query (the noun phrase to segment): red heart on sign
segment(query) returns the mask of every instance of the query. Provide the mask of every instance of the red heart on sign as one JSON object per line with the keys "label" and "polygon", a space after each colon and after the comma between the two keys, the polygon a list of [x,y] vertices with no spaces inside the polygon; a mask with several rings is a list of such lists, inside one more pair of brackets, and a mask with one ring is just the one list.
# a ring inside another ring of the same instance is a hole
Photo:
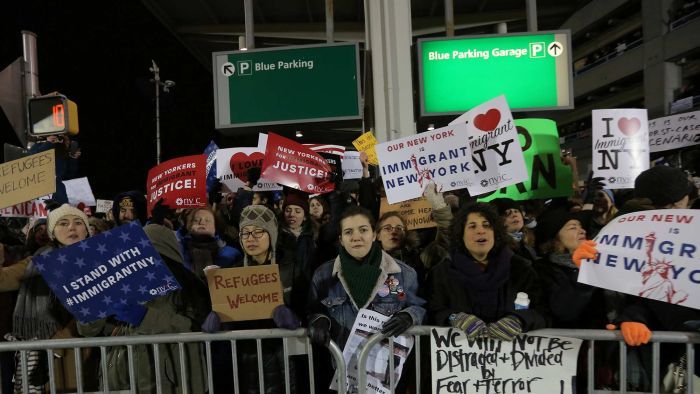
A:
{"label": "red heart on sign", "polygon": [[496,109],[489,109],[485,114],[481,114],[477,115],[474,119],[474,125],[479,129],[485,132],[493,131],[498,125],[500,121],[501,117],[500,112]]}
{"label": "red heart on sign", "polygon": [[641,123],[639,119],[634,117],[630,119],[623,117],[618,120],[618,127],[622,133],[627,136],[631,136],[635,134],[639,131],[641,127]]}
{"label": "red heart on sign", "polygon": [[262,167],[262,163],[264,158],[264,154],[260,152],[255,152],[251,154],[247,154],[239,152],[231,156],[229,164],[234,176],[244,182],[248,182],[247,175],[247,169],[255,167]]}

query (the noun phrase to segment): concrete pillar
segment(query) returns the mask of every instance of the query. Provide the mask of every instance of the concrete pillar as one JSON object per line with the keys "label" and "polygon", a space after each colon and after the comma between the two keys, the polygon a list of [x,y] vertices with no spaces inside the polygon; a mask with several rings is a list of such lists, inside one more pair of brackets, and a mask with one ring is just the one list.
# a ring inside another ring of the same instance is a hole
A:
{"label": "concrete pillar", "polygon": [[411,68],[412,32],[411,21],[410,0],[365,0],[365,6],[368,10],[367,15],[366,26],[369,31],[369,43],[368,47],[371,52],[372,66],[374,112],[374,129],[377,140],[381,142],[416,134],[416,128],[414,120],[413,92]]}
{"label": "concrete pillar", "polygon": [[650,119],[661,116],[668,115],[670,110],[670,104],[673,99],[673,91],[681,86],[682,82],[681,68],[673,63],[664,61],[664,48],[662,35],[667,32],[666,20],[668,17],[671,6],[673,0],[642,0],[642,10],[644,49],[644,89],[645,105],[648,110],[648,115]]}

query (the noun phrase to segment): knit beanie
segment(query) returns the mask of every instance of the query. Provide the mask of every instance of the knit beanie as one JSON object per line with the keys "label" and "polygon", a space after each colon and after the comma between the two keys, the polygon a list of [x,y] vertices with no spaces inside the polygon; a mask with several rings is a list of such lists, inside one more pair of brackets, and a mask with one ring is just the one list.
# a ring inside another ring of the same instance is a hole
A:
{"label": "knit beanie", "polygon": [[569,212],[562,209],[555,208],[547,211],[542,214],[537,218],[536,235],[536,242],[538,249],[541,244],[555,239],[559,231],[571,220],[578,220],[580,223],[582,214],[574,212]]}
{"label": "knit beanie", "polygon": [[69,215],[73,215],[79,217],[83,221],[90,236],[92,235],[89,225],[89,221],[87,215],[82,211],[68,204],[64,204],[59,207],[53,210],[48,213],[47,226],[47,232],[50,239],[54,240],[55,238],[53,233],[56,225],[58,221],[64,217]]}
{"label": "knit beanie", "polygon": [[306,215],[308,215],[309,209],[308,199],[308,195],[296,192],[292,192],[285,195],[283,207],[283,211],[286,210],[286,206],[293,205],[301,207]]}
{"label": "knit beanie", "polygon": [[634,193],[636,198],[647,198],[651,200],[654,206],[659,207],[674,203],[680,200],[685,196],[689,194],[690,186],[687,176],[681,169],[660,165],[644,171],[636,178]]}
{"label": "knit beanie", "polygon": [[136,190],[121,193],[116,196],[113,201],[112,212],[115,222],[119,225],[124,224],[119,221],[119,213],[122,206],[134,208],[136,219],[140,220],[142,225],[146,224],[147,219],[146,202],[144,195]]}
{"label": "knit beanie", "polygon": [[493,205],[497,208],[497,209],[500,216],[505,216],[506,211],[516,209],[522,213],[522,207],[515,201],[509,198],[497,198],[488,202]]}
{"label": "knit beanie", "polygon": [[[270,240],[271,257],[274,259],[278,235],[278,224],[274,213],[268,208],[262,205],[250,205],[245,207],[241,213],[239,227],[241,230],[247,226],[255,226],[263,229],[268,233]],[[240,240],[241,247],[243,247],[243,239]]]}
{"label": "knit beanie", "polygon": [[169,258],[181,264],[184,264],[184,260],[182,256],[180,246],[174,232],[165,226],[157,224],[149,224],[144,227],[144,230],[148,237],[151,243],[160,254]]}

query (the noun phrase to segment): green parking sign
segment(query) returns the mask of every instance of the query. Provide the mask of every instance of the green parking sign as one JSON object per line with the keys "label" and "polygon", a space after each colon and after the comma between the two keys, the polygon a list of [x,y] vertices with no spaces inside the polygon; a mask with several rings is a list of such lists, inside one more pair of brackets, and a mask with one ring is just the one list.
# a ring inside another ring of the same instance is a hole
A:
{"label": "green parking sign", "polygon": [[226,128],[323,121],[361,119],[359,72],[359,49],[357,43],[349,44],[344,43],[251,50],[213,53],[213,63],[216,128]]}

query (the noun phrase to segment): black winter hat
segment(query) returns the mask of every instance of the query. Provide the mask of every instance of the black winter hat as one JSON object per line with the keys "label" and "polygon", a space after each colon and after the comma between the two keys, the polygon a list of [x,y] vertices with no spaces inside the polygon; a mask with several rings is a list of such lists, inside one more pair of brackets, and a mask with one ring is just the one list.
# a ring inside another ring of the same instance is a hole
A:
{"label": "black winter hat", "polygon": [[582,219],[582,214],[575,212],[569,212],[563,209],[556,208],[544,212],[537,218],[536,237],[536,243],[538,247],[544,243],[555,239],[558,233],[566,224],[569,220],[578,220],[583,226]]}
{"label": "black winter hat", "polygon": [[674,203],[680,200],[690,192],[690,183],[686,175],[681,169],[660,165],[644,171],[636,178],[634,193],[636,198],[647,198],[651,200],[654,206],[659,207]]}
{"label": "black winter hat", "polygon": [[509,198],[497,198],[488,202],[496,207],[500,216],[504,216],[507,210],[517,209],[522,212],[523,210],[519,203]]}
{"label": "black winter hat", "polygon": [[145,225],[147,221],[146,200],[143,194],[136,190],[121,193],[116,196],[113,201],[112,212],[114,219],[117,225],[123,224],[119,219],[120,205],[131,206],[134,208],[137,218],[141,223],[141,225]]}

